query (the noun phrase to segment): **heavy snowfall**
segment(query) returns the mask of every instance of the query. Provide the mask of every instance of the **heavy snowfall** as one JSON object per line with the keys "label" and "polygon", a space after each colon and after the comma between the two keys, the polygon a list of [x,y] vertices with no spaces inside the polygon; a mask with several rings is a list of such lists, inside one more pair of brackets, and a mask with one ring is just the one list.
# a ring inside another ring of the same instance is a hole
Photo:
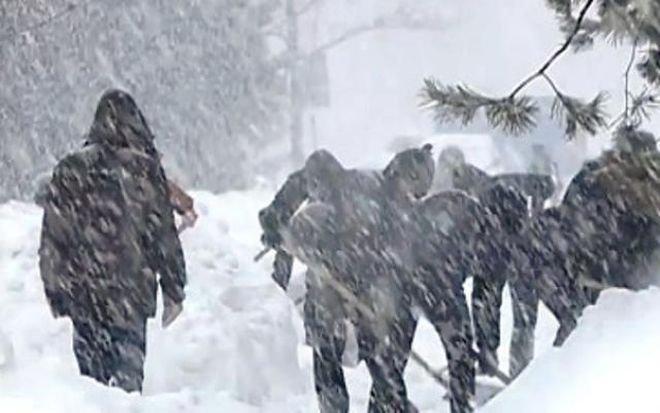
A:
{"label": "heavy snowfall", "polygon": [[[311,368],[311,350],[305,345],[301,313],[293,302],[302,295],[302,269],[297,267],[288,296],[270,279],[270,259],[254,264],[253,257],[261,247],[256,212],[272,197],[273,189],[263,186],[253,190],[214,195],[207,192],[193,192],[200,214],[199,222],[181,236],[191,278],[184,312],[170,329],[163,331],[156,321],[149,322],[144,394],[140,396],[101,386],[90,379],[79,376],[71,348],[71,323],[64,319],[52,320],[43,292],[37,266],[38,236],[43,212],[37,205],[13,200],[0,206],[0,229],[3,235],[0,251],[2,318],[0,345],[0,402],[4,411],[20,413],[95,412],[211,412],[311,412],[317,410]],[[658,319],[660,291],[654,289],[640,293],[612,290],[584,315],[578,330],[561,349],[551,348],[556,322],[543,308],[537,330],[537,356],[526,371],[480,411],[489,412],[516,412],[653,411],[658,401],[653,390],[656,364],[660,363]],[[444,391],[420,368],[411,364],[406,372],[411,397],[422,412],[449,412]],[[440,370],[446,363],[438,338],[430,325],[424,322],[415,337],[414,348]],[[370,378],[363,364],[347,370],[352,410],[365,411]],[[502,322],[504,339],[500,352],[502,366],[508,362],[508,339],[511,329],[510,306],[505,294]],[[494,378],[480,379],[486,394],[489,386],[502,387]]]}
{"label": "heavy snowfall", "polygon": [[654,387],[660,362],[660,152],[657,145],[660,93],[660,4],[649,0],[505,0],[501,2],[404,0],[205,0],[192,2],[75,0],[0,0],[0,272],[0,411],[13,413],[106,412],[368,413],[656,412],[660,406]]}

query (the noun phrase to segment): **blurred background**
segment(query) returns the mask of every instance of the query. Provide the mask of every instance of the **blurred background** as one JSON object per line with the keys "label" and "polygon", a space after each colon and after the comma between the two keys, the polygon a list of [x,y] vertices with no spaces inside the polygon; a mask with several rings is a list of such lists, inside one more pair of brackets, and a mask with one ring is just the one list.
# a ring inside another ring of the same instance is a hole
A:
{"label": "blurred background", "polygon": [[[542,152],[556,161],[561,172],[568,175],[590,154],[609,144],[609,137],[581,137],[567,144],[560,126],[546,116],[531,136],[505,137],[478,120],[467,129],[459,125],[435,125],[432,114],[420,108],[420,93],[424,78],[434,76],[447,83],[467,83],[485,93],[501,96],[538,65],[563,41],[554,17],[542,1],[416,0],[83,0],[3,0],[0,9],[0,200],[31,197],[38,177],[49,173],[56,160],[80,145],[89,126],[99,97],[108,88],[122,88],[133,94],[154,131],[169,175],[185,187],[221,192],[252,187],[260,179],[277,183],[317,147],[332,150],[346,166],[380,167],[394,149],[428,140],[438,147],[450,142],[489,148],[498,164],[489,169],[528,170],[531,158]],[[591,96],[601,90],[609,91],[612,114],[619,111],[622,102],[623,76],[630,48],[604,45],[586,53],[565,55],[551,70],[554,80],[575,95]],[[541,97],[551,94],[544,83],[535,83],[525,92]],[[539,100],[544,114],[551,105],[551,98]]]}

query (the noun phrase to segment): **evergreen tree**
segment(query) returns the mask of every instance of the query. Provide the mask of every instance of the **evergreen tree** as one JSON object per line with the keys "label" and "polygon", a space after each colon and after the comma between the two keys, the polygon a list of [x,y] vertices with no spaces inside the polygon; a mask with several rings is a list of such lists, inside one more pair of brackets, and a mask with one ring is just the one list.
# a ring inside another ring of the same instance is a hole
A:
{"label": "evergreen tree", "polygon": [[[486,96],[465,85],[447,85],[436,79],[426,79],[422,90],[423,106],[432,110],[437,122],[458,121],[465,125],[473,121],[477,113],[483,112],[490,125],[509,134],[518,135],[526,132],[535,127],[539,114],[539,107],[535,99],[523,94],[526,87],[535,80],[543,79],[556,97],[551,110],[552,117],[561,122],[568,139],[573,139],[580,133],[593,135],[607,128],[615,128],[615,137],[634,134],[659,103],[658,88],[660,84],[660,3],[656,0],[546,0],[547,5],[557,16],[560,28],[565,37],[563,44],[535,71],[518,85],[507,96],[499,97]],[[571,49],[577,52],[587,49],[601,38],[615,45],[631,44],[632,52],[625,74],[626,80],[624,110],[609,123],[605,107],[606,95],[603,91],[590,99],[573,96],[559,88],[547,72],[556,60]],[[637,92],[630,91],[628,79],[634,65],[646,82],[644,89]]]}

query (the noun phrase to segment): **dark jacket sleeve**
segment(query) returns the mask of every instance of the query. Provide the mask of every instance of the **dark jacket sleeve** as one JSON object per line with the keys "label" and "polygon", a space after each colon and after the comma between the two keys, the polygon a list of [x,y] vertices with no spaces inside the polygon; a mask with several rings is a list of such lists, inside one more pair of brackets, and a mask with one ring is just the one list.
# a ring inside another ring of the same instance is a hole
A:
{"label": "dark jacket sleeve", "polygon": [[259,212],[259,220],[262,228],[267,236],[273,236],[278,233],[281,227],[287,225],[289,221],[299,208],[308,199],[307,183],[304,174],[304,170],[299,170],[289,176],[284,184],[278,192],[271,204]]}
{"label": "dark jacket sleeve", "polygon": [[159,273],[162,292],[176,303],[182,302],[185,297],[184,289],[187,280],[184,256],[174,221],[174,213],[170,198],[170,193],[164,171],[158,162],[154,160],[150,169],[150,179],[155,195],[150,204],[146,206],[147,210],[146,224],[147,228],[146,234],[148,238],[146,242],[147,256],[150,267]]}
{"label": "dark jacket sleeve", "polygon": [[479,192],[485,187],[491,184],[492,179],[486,172],[470,164],[464,164],[463,166],[454,170],[452,180],[454,188],[464,191],[473,196],[478,196]]}
{"label": "dark jacket sleeve", "polygon": [[54,315],[59,316],[70,315],[69,306],[75,280],[67,267],[67,263],[75,252],[70,250],[72,245],[76,245],[74,229],[78,226],[74,200],[75,194],[80,193],[80,178],[84,176],[84,166],[71,158],[66,158],[55,168],[52,177],[43,194],[43,204],[44,212],[41,231],[39,251],[39,262],[40,274],[44,287],[47,300]]}
{"label": "dark jacket sleeve", "polygon": [[542,174],[536,174],[522,173],[520,174],[507,174],[498,176],[497,180],[506,185],[512,186],[526,195],[538,200],[545,200],[551,197],[555,190],[555,186],[551,176]]}
{"label": "dark jacket sleeve", "polygon": [[271,204],[259,212],[259,221],[264,233],[262,237],[262,242],[269,247],[276,248],[277,252],[272,277],[283,289],[287,289],[291,274],[293,263],[293,257],[284,251],[277,248],[281,242],[280,229],[289,223],[290,219],[308,198],[307,184],[304,174],[304,170],[299,170],[289,176],[280,190],[279,190]]}

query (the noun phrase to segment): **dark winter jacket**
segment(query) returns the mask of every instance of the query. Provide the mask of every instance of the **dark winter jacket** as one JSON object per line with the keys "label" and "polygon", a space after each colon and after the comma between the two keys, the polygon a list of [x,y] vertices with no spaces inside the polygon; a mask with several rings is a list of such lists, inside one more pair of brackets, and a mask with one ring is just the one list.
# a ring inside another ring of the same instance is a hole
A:
{"label": "dark winter jacket", "polygon": [[40,250],[40,268],[47,298],[55,316],[94,317],[116,323],[153,316],[156,308],[157,274],[164,294],[176,302],[183,302],[186,277],[184,258],[174,223],[173,211],[170,203],[166,177],[153,147],[152,136],[133,100],[121,91],[107,93],[102,99],[85,148],[61,160],[54,170],[44,211]]}
{"label": "dark winter jacket", "polygon": [[571,222],[573,238],[582,246],[571,252],[572,260],[581,265],[580,274],[588,276],[586,282],[633,289],[645,288],[658,281],[654,272],[659,260],[654,255],[660,248],[660,244],[657,239],[660,234],[660,224],[657,207],[660,187],[657,174],[660,158],[658,154],[635,155],[624,152],[607,152],[595,161],[587,163],[570,184],[561,207],[561,213],[564,220]]}
{"label": "dark winter jacket", "polygon": [[534,211],[541,210],[544,201],[550,198],[554,192],[555,186],[551,176],[542,174],[522,173],[510,173],[491,176],[480,169],[470,164],[466,163],[458,167],[453,172],[452,183],[454,188],[464,191],[479,199],[481,192],[495,184],[499,184],[511,187],[525,195],[531,198]]}

